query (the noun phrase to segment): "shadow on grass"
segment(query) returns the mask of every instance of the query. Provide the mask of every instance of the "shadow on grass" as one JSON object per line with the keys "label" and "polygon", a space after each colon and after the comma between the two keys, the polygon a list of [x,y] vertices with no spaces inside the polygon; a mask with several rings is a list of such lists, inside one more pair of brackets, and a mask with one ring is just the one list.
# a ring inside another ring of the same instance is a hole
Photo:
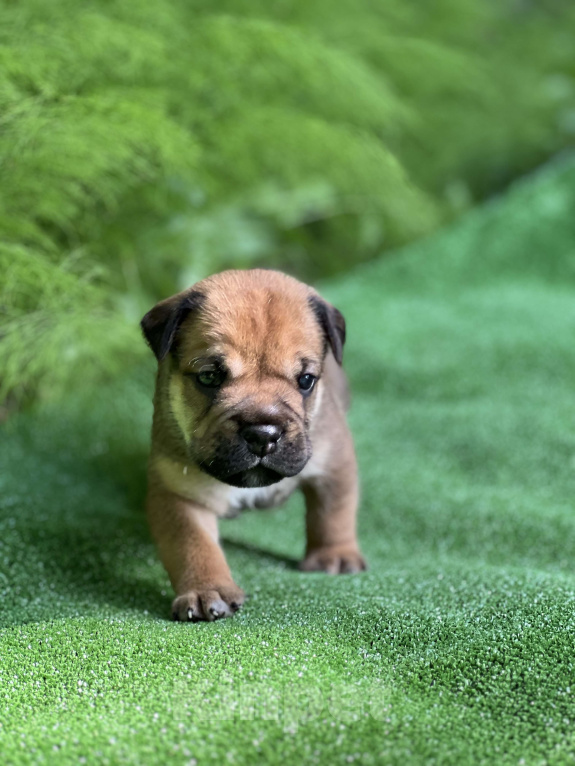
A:
{"label": "shadow on grass", "polygon": [[224,550],[232,552],[247,553],[267,563],[274,565],[280,564],[283,568],[294,571],[299,571],[299,560],[294,558],[263,549],[261,547],[240,541],[234,540],[224,537],[222,540]]}
{"label": "shadow on grass", "polygon": [[[18,542],[13,548],[14,559],[8,565],[14,587],[2,610],[0,628],[74,617],[105,617],[170,619],[170,606],[173,594],[150,536],[144,514],[132,512],[122,517],[107,512],[100,518],[83,519],[66,517],[35,525],[30,518],[23,519],[15,530]],[[299,561],[240,541],[224,539],[222,543],[226,553],[249,554],[254,563],[295,571]]]}
{"label": "shadow on grass", "polygon": [[169,593],[162,594],[162,585],[157,581],[162,567],[154,564],[155,551],[144,522],[130,519],[116,519],[108,514],[96,525],[93,520],[88,524],[80,526],[76,520],[66,524],[33,527],[28,524],[18,529],[19,549],[15,552],[18,558],[11,566],[16,586],[10,603],[5,603],[0,625],[4,626],[72,617],[111,616],[142,613],[158,618],[169,617]]}

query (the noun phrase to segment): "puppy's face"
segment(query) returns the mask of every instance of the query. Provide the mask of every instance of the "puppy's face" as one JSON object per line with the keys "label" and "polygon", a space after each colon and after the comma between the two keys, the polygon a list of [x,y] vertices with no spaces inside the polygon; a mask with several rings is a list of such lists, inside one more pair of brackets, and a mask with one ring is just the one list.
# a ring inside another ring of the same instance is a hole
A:
{"label": "puppy's face", "polygon": [[310,428],[322,394],[321,374],[328,344],[340,363],[345,330],[342,316],[307,286],[281,273],[253,270],[224,272],[199,283],[191,289],[157,305],[142,321],[144,333],[161,364],[168,367],[162,396],[167,397],[169,409],[185,443],[188,458],[219,481],[238,487],[263,487],[299,473],[311,457]]}

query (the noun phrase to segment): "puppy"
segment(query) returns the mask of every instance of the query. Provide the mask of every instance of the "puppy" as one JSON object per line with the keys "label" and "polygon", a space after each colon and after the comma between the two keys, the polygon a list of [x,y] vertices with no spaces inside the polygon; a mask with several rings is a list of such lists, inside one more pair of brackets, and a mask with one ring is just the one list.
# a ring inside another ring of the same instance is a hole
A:
{"label": "puppy", "polygon": [[158,361],[148,482],[147,511],[151,530],[176,594],[172,607],[173,619],[184,621],[213,620],[230,616],[242,605],[245,595],[233,580],[218,538],[218,518],[249,508],[274,507],[299,488],[305,496],[307,545],[301,570],[351,574],[366,568],[356,538],[358,479],[353,443],[345,418],[348,397],[346,380],[341,365],[346,326],[342,315],[311,288],[280,272],[257,270],[227,271],[210,277],[154,306],[143,318],[141,328]]}

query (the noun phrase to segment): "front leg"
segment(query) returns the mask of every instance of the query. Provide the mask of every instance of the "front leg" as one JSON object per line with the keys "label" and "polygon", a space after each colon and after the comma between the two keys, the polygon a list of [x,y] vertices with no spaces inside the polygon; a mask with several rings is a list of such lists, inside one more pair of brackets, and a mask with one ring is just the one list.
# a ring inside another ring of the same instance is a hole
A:
{"label": "front leg", "polygon": [[355,573],[366,569],[366,564],[359,549],[356,532],[356,517],[359,498],[357,468],[351,435],[347,434],[340,446],[337,459],[330,462],[328,471],[307,481],[302,487],[306,503],[306,534],[307,540],[305,557],[299,568],[305,571],[323,571],[331,574],[346,573]]}
{"label": "front leg", "polygon": [[148,491],[147,510],[151,530],[158,547],[161,559],[167,571],[176,595],[172,605],[172,615],[174,620],[187,621],[214,620],[233,615],[244,602],[245,594],[234,582],[218,539],[217,518],[215,514],[166,490],[152,486]]}

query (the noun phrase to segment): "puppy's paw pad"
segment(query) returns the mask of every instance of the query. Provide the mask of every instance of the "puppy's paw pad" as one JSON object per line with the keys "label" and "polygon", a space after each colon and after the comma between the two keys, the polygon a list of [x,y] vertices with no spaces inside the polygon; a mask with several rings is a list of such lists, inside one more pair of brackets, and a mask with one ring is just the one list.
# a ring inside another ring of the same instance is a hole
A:
{"label": "puppy's paw pad", "polygon": [[245,599],[245,594],[236,585],[207,588],[200,588],[187,592],[175,598],[172,604],[172,616],[174,620],[185,622],[212,621],[232,616],[242,605]]}
{"label": "puppy's paw pad", "polygon": [[300,565],[301,571],[314,572],[325,572],[329,574],[352,574],[364,571],[367,567],[365,560],[357,548],[339,547],[330,547],[320,548],[310,551]]}

